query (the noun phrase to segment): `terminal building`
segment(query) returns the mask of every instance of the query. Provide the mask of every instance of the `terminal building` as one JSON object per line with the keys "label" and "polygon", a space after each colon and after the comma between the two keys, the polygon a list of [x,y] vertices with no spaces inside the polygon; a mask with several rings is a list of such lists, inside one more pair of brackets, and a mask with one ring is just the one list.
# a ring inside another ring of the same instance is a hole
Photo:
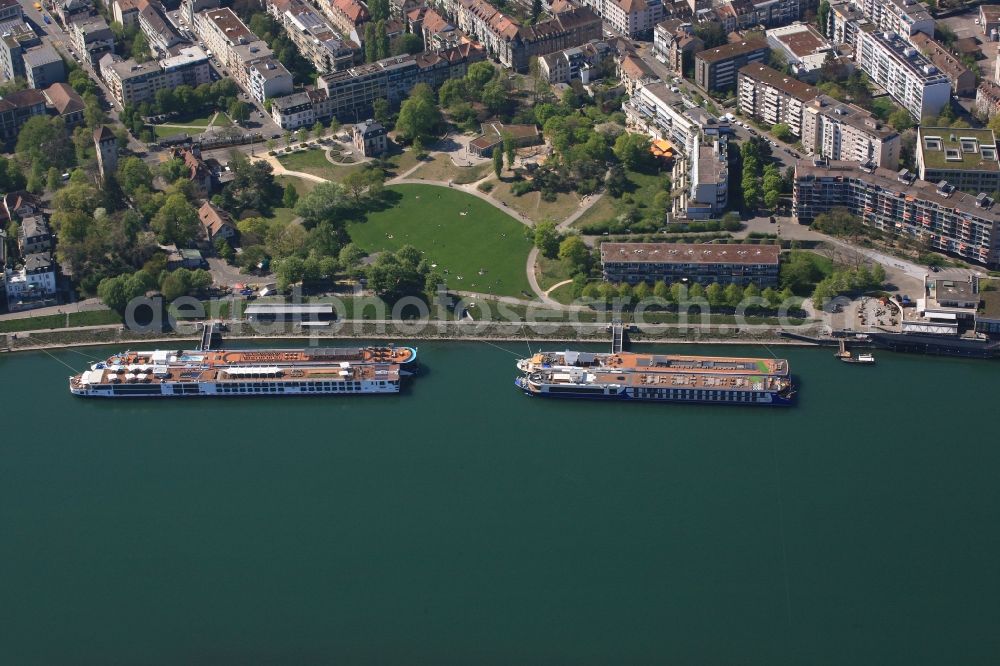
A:
{"label": "terminal building", "polygon": [[706,285],[716,283],[723,285],[736,284],[744,286],[753,283],[761,289],[776,286],[778,282],[780,247],[775,245],[728,244],[618,243],[604,242],[600,247],[604,278],[607,282],[637,284],[641,282],[654,283],[661,280],[669,284],[684,282]]}

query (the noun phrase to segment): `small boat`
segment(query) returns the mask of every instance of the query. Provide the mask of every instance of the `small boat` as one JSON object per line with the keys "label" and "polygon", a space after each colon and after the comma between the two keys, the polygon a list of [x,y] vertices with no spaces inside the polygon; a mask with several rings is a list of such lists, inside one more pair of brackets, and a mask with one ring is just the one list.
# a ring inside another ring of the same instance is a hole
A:
{"label": "small boat", "polygon": [[870,353],[860,353],[855,356],[848,355],[846,356],[839,356],[840,360],[846,363],[861,364],[870,365],[875,364],[875,357]]}

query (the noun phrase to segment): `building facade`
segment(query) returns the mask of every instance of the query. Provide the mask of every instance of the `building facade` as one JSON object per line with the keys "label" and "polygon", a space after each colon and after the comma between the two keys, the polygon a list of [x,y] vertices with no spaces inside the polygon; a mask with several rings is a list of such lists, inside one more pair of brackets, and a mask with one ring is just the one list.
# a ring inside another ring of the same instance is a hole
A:
{"label": "building facade", "polygon": [[6,282],[8,311],[15,312],[57,304],[56,266],[49,251],[25,255],[23,268],[16,271],[6,271]]}
{"label": "building facade", "polygon": [[198,46],[189,46],[181,49],[177,55],[158,61],[150,61],[140,64],[131,59],[113,63],[102,69],[105,80],[112,95],[120,106],[133,105],[154,99],[158,90],[175,88],[179,85],[188,85],[194,87],[211,81],[209,59],[206,53]]}
{"label": "building facade", "polygon": [[43,89],[55,84],[66,80],[66,72],[65,63],[52,46],[44,45],[30,49],[23,54],[25,77],[30,88]]}
{"label": "building facade", "polygon": [[801,142],[807,154],[822,156],[836,161],[872,162],[877,166],[887,169],[897,169],[901,147],[901,139],[899,134],[868,111],[854,105],[844,103],[824,95],[819,95],[803,107]]}
{"label": "building facade", "polygon": [[924,4],[915,0],[854,0],[855,4],[859,5],[862,11],[878,31],[895,33],[901,35],[910,36],[918,32],[933,36],[935,32],[935,22]]}
{"label": "building facade", "polygon": [[937,115],[951,99],[951,81],[909,43],[893,33],[875,31],[869,27],[859,31],[855,55],[856,65],[870,77],[873,82],[886,90],[896,102],[906,109],[918,120],[928,115]]}
{"label": "building facade", "polygon": [[11,80],[17,77],[26,78],[23,59],[24,53],[30,49],[41,45],[41,40],[26,23],[15,23],[8,28],[0,39],[0,73],[4,79]]}
{"label": "building facade", "polygon": [[862,223],[890,235],[910,237],[936,250],[952,254],[967,260],[993,267],[1000,265],[1000,209],[986,193],[974,196],[920,180],[905,170],[900,173],[850,162],[840,162],[818,159],[814,161],[805,160],[797,162],[793,192],[793,218],[800,223],[809,223],[818,215],[841,207],[861,219]]}
{"label": "building facade", "polygon": [[766,30],[766,39],[771,49],[782,54],[794,76],[803,81],[813,83],[817,81],[820,71],[828,56],[835,55],[833,47],[813,26],[799,23]]}
{"label": "building facade", "polygon": [[682,76],[687,69],[693,70],[693,58],[695,53],[704,50],[704,42],[694,34],[692,24],[678,19],[671,19],[657,24],[654,29],[653,52],[655,57],[664,64],[675,74]]}
{"label": "building facade", "polygon": [[695,83],[705,91],[719,91],[736,88],[737,83],[737,72],[747,64],[764,61],[770,48],[764,40],[752,40],[733,43],[705,50],[695,54]]}
{"label": "building facade", "polygon": [[803,110],[807,103],[816,98],[819,93],[817,89],[763,64],[755,63],[744,66],[739,70],[738,87],[738,107],[742,113],[770,125],[781,123],[787,125],[794,136],[802,137]]}
{"label": "building facade", "polygon": [[664,8],[662,0],[584,0],[585,4],[591,7],[597,15],[607,22],[620,34],[628,38],[634,38],[650,34],[653,30],[654,26],[664,18]]}
{"label": "building facade", "polygon": [[382,124],[372,119],[368,119],[364,122],[355,124],[352,129],[352,136],[354,147],[366,157],[371,157],[384,154],[388,148],[387,130]]}
{"label": "building facade", "polygon": [[728,173],[727,142],[723,137],[711,144],[699,143],[690,156],[675,159],[672,175],[672,187],[680,195],[673,198],[672,211],[675,218],[679,220],[695,220],[717,218],[725,211],[728,203]]}
{"label": "building facade", "polygon": [[639,87],[623,106],[628,126],[653,138],[665,140],[684,155],[692,155],[701,141],[711,141],[718,137],[731,132],[728,123],[717,119],[696,106],[688,106],[679,94],[674,92],[664,83],[654,83]]}
{"label": "building facade", "polygon": [[32,117],[46,114],[46,101],[42,92],[34,89],[26,89],[11,93],[0,99],[0,139],[7,148],[12,148],[16,141],[21,127]]}
{"label": "building facade", "polygon": [[268,0],[268,12],[281,23],[292,42],[296,45],[301,55],[310,61],[319,73],[323,74],[344,69],[361,62],[364,57],[359,45],[340,37],[334,29],[322,15],[300,0]]}
{"label": "building facade", "polygon": [[682,282],[692,284],[735,284],[744,286],[753,283],[761,289],[778,285],[780,247],[775,245],[639,243],[618,243],[604,242],[600,247],[604,279],[609,282],[635,284],[642,282],[652,283],[663,281],[669,284]]}
{"label": "building facade", "polygon": [[96,66],[101,57],[106,53],[114,53],[115,38],[106,21],[99,17],[89,17],[71,23],[69,27],[70,38],[73,45],[81,54],[85,54],[92,66]]}
{"label": "building facade", "polygon": [[1000,84],[987,80],[983,80],[978,87],[976,96],[975,107],[977,116],[982,119],[988,119],[996,115],[1000,114]]}

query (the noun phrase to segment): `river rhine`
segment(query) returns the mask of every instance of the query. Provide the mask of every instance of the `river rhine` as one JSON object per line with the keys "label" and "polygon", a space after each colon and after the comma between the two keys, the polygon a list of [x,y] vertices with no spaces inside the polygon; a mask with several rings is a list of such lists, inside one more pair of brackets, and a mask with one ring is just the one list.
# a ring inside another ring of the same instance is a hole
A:
{"label": "river rhine", "polygon": [[[526,353],[525,344],[421,344],[424,372],[403,395],[167,401],[85,401],[67,393],[67,368],[43,353],[0,356],[0,572],[0,665],[452,664],[1000,664],[1000,446],[996,363],[878,353],[876,368],[839,365],[827,349],[777,348],[801,383],[799,405],[789,409],[541,401],[523,396],[512,387],[514,354]],[[78,368],[108,348],[53,353]],[[766,348],[702,347],[698,352],[768,355]]]}

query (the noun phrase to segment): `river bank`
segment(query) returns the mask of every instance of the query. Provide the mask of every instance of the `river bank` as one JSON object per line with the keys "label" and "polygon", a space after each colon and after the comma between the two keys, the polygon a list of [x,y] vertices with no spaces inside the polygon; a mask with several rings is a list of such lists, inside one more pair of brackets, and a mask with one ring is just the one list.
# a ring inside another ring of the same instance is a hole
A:
{"label": "river bank", "polygon": [[[292,331],[271,329],[248,332],[251,327],[245,323],[230,323],[228,332],[223,334],[224,340],[304,340],[314,347],[335,340],[393,340],[475,342],[516,342],[576,344],[607,343],[610,335],[603,326],[591,325],[581,327],[565,325],[548,325],[549,330],[526,329],[520,325],[493,323],[472,325],[461,322],[449,322],[446,326],[428,325],[416,330],[412,323],[391,321],[367,322],[360,326],[323,330]],[[40,332],[24,332],[7,335],[0,352],[23,352],[94,346],[189,342],[196,344],[200,339],[199,332],[155,333],[139,333],[119,327],[109,327],[101,329],[63,329]],[[806,342],[780,338],[776,329],[753,331],[724,326],[712,327],[682,327],[678,325],[660,325],[649,330],[630,333],[630,341],[636,344],[653,343],[791,346],[813,346]]]}

